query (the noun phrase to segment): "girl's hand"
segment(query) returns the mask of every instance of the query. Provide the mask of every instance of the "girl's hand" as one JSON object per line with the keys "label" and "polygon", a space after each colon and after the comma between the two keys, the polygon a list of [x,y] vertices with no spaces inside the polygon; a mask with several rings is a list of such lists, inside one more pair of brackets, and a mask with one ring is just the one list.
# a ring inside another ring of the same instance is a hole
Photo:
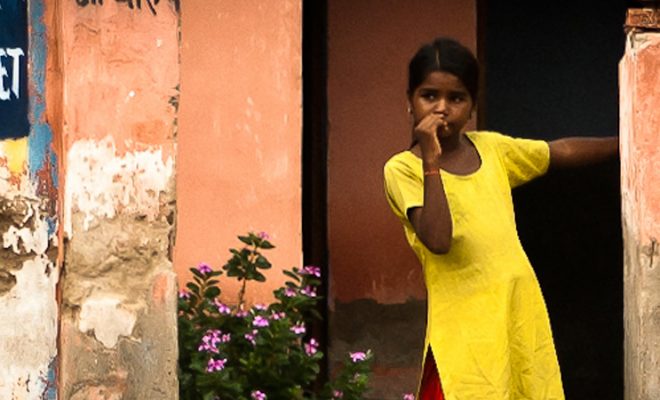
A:
{"label": "girl's hand", "polygon": [[422,154],[422,158],[425,163],[431,163],[434,167],[439,162],[439,158],[442,153],[442,149],[438,138],[448,126],[445,115],[441,113],[430,113],[420,120],[414,129],[413,135],[419,144]]}

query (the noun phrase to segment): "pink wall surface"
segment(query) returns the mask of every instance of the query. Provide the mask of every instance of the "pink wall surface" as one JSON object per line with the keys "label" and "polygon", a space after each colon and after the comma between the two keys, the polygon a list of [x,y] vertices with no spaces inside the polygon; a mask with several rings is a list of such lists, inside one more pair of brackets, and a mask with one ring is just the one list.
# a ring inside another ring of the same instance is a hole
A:
{"label": "pink wall surface", "polygon": [[[70,24],[70,29],[62,29],[62,39],[66,72],[64,83],[65,91],[64,106],[64,141],[67,146],[79,139],[101,140],[112,135],[120,154],[133,147],[143,148],[152,144],[161,145],[171,141],[171,129],[159,118],[165,110],[174,119],[175,109],[162,109],[162,99],[168,100],[176,91],[178,80],[179,68],[159,58],[163,54],[178,54],[178,42],[159,33],[168,28],[176,17],[172,15],[169,20],[158,15],[153,17],[146,9],[124,14],[126,5],[114,2],[108,2],[102,6],[91,4],[86,7],[78,7],[75,2],[67,2],[63,7],[62,25]],[[171,88],[164,87],[154,90],[144,82],[161,80],[171,83]],[[161,14],[169,13],[169,4],[160,6]],[[164,157],[170,156],[172,148],[165,150]],[[116,35],[103,33],[110,30],[117,31]],[[142,67],[134,67],[133,62],[139,62]],[[95,31],[97,26],[102,32]],[[71,21],[72,15],[77,20]]]}
{"label": "pink wall surface", "polygon": [[[178,223],[174,260],[181,284],[190,277],[188,269],[204,261],[216,268],[222,267],[229,257],[228,248],[241,245],[235,236],[251,231],[268,233],[277,248],[264,253],[275,266],[266,273],[268,280],[265,285],[248,286],[248,297],[254,301],[268,301],[274,288],[284,281],[281,269],[300,265],[302,261],[301,212],[301,73],[301,41],[302,5],[300,0],[259,1],[255,0],[222,2],[216,1],[192,0],[182,3],[181,95],[178,143],[177,188]],[[223,291],[229,302],[238,288],[235,284],[231,289],[223,282]]]}
{"label": "pink wall surface", "polygon": [[402,227],[387,205],[384,195],[382,169],[384,164],[391,155],[408,147],[411,139],[411,126],[406,104],[407,67],[410,59],[419,46],[440,35],[452,36],[476,51],[476,6],[474,1],[454,0],[432,1],[333,0],[329,2],[328,109],[329,117],[328,214],[332,301],[350,301],[362,298],[370,298],[382,303],[397,303],[425,296],[419,264],[405,241]]}

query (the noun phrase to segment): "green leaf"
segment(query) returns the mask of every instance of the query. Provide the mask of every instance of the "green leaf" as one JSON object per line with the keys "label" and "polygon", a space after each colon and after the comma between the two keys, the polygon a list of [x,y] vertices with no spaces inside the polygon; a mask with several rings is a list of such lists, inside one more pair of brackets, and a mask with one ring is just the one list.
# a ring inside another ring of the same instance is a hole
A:
{"label": "green leaf", "polygon": [[196,277],[203,281],[205,279],[205,275],[200,272],[195,268],[190,268],[190,270],[193,274]]}
{"label": "green leaf", "polygon": [[259,247],[266,250],[275,248],[275,246],[267,240],[263,240],[260,245]]}
{"label": "green leaf", "polygon": [[190,282],[189,281],[186,285],[187,288],[191,290],[190,291],[198,296],[199,296],[200,292],[199,291],[199,286],[194,283]]}
{"label": "green leaf", "polygon": [[242,271],[233,268],[227,271],[227,276],[230,277],[243,276]]}
{"label": "green leaf", "polygon": [[220,296],[220,290],[218,287],[212,286],[210,287],[209,287],[205,290],[204,297],[210,300],[216,298],[219,294]]}
{"label": "green leaf", "polygon": [[215,397],[216,396],[214,392],[212,391],[210,392],[208,392],[204,395],[203,400],[213,400]]}
{"label": "green leaf", "polygon": [[296,274],[288,270],[283,270],[282,272],[289,277],[299,282],[301,281],[301,278]]}
{"label": "green leaf", "polygon": [[266,258],[261,255],[259,255],[255,261],[256,266],[259,268],[264,269],[268,269],[272,267],[272,265]]}
{"label": "green leaf", "polygon": [[240,241],[248,245],[254,245],[254,241],[251,234],[249,235],[251,236],[240,236],[239,234],[238,238]]}

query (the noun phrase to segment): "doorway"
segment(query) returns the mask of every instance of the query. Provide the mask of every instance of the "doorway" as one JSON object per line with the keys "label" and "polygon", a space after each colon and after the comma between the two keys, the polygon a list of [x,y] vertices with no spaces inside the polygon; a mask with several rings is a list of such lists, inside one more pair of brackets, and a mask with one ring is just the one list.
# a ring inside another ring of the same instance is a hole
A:
{"label": "doorway", "polygon": [[[305,139],[303,169],[307,177],[303,183],[305,259],[326,266],[327,338],[330,367],[347,350],[375,349],[376,399],[392,387],[412,386],[419,361],[412,355],[423,342],[425,294],[418,265],[403,236],[403,232],[384,201],[380,168],[390,154],[409,145],[408,122],[405,118],[405,64],[417,46],[435,35],[450,34],[476,49],[484,66],[483,95],[479,108],[479,127],[518,136],[548,140],[571,135],[605,136],[618,134],[618,63],[624,51],[625,0],[618,0],[605,7],[597,0],[547,5],[542,12],[532,11],[527,2],[506,0],[446,1],[387,2],[364,1],[358,6],[352,1],[317,2],[314,12],[306,12],[304,75],[310,90],[304,92]],[[567,399],[621,399],[623,390],[623,259],[619,188],[619,161],[588,168],[554,172],[513,192],[520,237],[539,279],[548,305]],[[421,23],[418,14],[427,15],[452,15],[453,29],[446,24]],[[349,121],[372,121],[379,136]],[[322,21],[310,40],[315,17]],[[379,99],[374,103],[362,103],[375,93]],[[303,3],[311,11],[311,0]]]}
{"label": "doorway", "polygon": [[[603,399],[620,400],[623,396],[623,246],[621,224],[619,162],[615,161],[597,166],[567,171],[552,171],[544,177],[513,191],[519,235],[539,279],[549,311],[567,399]],[[479,5],[484,19],[479,27],[483,45],[481,55],[485,61],[485,111],[481,123],[489,129],[532,138],[548,140],[573,135],[596,136],[617,135],[619,118],[618,63],[624,53],[626,1],[619,0],[603,5],[602,1],[554,2],[538,11],[529,9],[528,2],[504,0],[488,0]]]}

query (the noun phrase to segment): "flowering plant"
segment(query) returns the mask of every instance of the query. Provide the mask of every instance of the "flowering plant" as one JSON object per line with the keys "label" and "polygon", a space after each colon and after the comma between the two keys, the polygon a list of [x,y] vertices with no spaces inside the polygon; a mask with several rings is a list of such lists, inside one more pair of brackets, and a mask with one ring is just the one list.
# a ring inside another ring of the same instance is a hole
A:
{"label": "flowering plant", "polygon": [[[275,248],[265,233],[249,233],[245,236],[238,236],[244,247],[230,250],[232,256],[221,270],[215,270],[205,263],[191,269],[193,280],[179,294],[178,326],[179,330],[179,375],[181,399],[226,400],[265,400],[328,399],[359,400],[366,391],[372,358],[371,351],[349,353],[339,373],[320,390],[314,391],[313,385],[320,371],[319,363],[323,357],[316,339],[310,336],[307,330],[309,320],[320,317],[315,308],[320,298],[317,293],[321,275],[320,267],[310,266],[282,271],[289,279],[284,286],[274,290],[275,301],[269,305],[246,306],[245,297],[248,281],[264,282],[266,278],[260,271],[271,268],[271,264],[261,252]],[[225,270],[226,276],[237,279],[242,284],[234,306],[222,300],[218,278]]]}

